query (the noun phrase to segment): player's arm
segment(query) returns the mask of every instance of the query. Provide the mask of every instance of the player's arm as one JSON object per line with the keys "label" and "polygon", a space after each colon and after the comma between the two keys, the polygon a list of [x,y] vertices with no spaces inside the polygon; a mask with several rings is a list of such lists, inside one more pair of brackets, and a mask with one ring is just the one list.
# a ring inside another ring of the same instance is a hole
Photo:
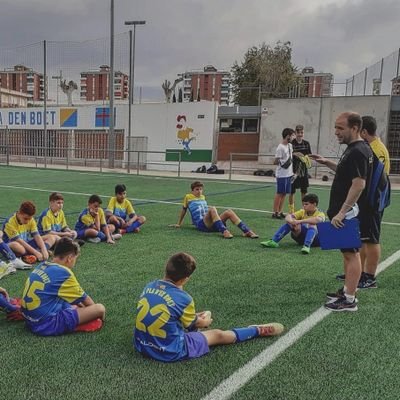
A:
{"label": "player's arm", "polygon": [[316,217],[312,217],[304,219],[298,222],[312,225],[315,225],[319,223],[324,222],[324,217],[320,216],[314,216]]}
{"label": "player's arm", "polygon": [[336,171],[337,167],[337,163],[333,161],[323,157],[321,155],[317,154],[309,154],[308,157],[320,164],[324,165],[331,169],[331,170]]}
{"label": "player's arm", "polygon": [[182,224],[184,219],[187,212],[187,208],[183,207],[182,207],[178,220],[177,224],[173,225],[173,226],[177,228],[181,227]]}
{"label": "player's arm", "polygon": [[37,258],[40,260],[47,260],[49,257],[48,251],[42,238],[37,231],[36,233],[32,232],[32,233],[33,237],[36,243],[40,250],[40,256],[42,256]]}
{"label": "player's arm", "polygon": [[26,241],[19,237],[18,237],[14,239],[15,242],[20,244],[26,251],[27,253],[35,255],[40,261],[42,258],[42,254],[27,243]]}
{"label": "player's arm", "polygon": [[338,228],[343,226],[343,222],[342,222],[345,217],[346,212],[349,211],[358,200],[364,189],[366,185],[366,180],[360,177],[357,177],[352,180],[352,184],[348,192],[346,199],[343,204],[337,215],[332,218],[331,222],[334,226]]}

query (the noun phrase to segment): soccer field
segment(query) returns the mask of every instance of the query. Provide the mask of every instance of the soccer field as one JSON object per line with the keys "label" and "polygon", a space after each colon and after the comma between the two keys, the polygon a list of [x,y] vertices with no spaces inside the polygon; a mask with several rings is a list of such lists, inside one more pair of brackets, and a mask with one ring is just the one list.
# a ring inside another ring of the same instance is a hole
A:
{"label": "soccer field", "polygon": [[[261,236],[257,241],[244,238],[238,229],[232,226],[233,240],[224,240],[217,234],[198,233],[191,225],[189,215],[181,229],[168,228],[168,224],[176,223],[184,194],[190,191],[190,179],[179,179],[20,168],[1,166],[0,171],[0,215],[2,219],[14,212],[22,200],[34,200],[39,212],[47,207],[49,193],[61,191],[65,198],[64,210],[71,228],[91,193],[100,194],[104,208],[117,183],[125,183],[136,212],[146,216],[147,222],[139,234],[126,235],[115,245],[86,243],[74,272],[81,285],[96,301],[104,304],[107,311],[105,326],[99,332],[48,338],[37,337],[25,330],[23,323],[10,323],[0,314],[0,398],[5,399],[178,399],[226,398],[241,399],[399,399],[400,345],[398,323],[400,316],[398,283],[400,279],[400,215],[399,192],[393,192],[391,206],[385,212],[382,236],[382,261],[393,255],[378,279],[378,289],[359,292],[359,312],[330,314],[321,309],[327,291],[336,290],[340,284],[334,277],[343,270],[341,252],[315,249],[307,256],[301,255],[299,246],[288,237],[277,250],[260,247],[260,240],[271,237],[282,221],[271,220],[270,211],[275,190],[274,184],[204,181],[208,203],[220,209],[233,208],[248,225]],[[146,283],[162,276],[165,263],[169,256],[178,251],[190,252],[197,259],[197,268],[185,289],[194,297],[197,311],[212,310],[214,327],[224,329],[274,321],[284,323],[287,332],[279,338],[262,338],[236,345],[212,348],[210,354],[200,359],[172,364],[163,364],[144,358],[133,349],[132,337],[137,299]],[[13,296],[20,296],[29,271],[18,271],[16,275],[5,277],[0,283]],[[314,187],[309,190],[320,196],[320,208],[326,209],[329,193],[328,187]]]}

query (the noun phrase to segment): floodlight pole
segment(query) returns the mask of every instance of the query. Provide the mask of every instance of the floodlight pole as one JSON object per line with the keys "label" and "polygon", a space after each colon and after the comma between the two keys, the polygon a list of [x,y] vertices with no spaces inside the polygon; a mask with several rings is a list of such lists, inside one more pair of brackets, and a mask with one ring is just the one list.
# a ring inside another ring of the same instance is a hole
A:
{"label": "floodlight pole", "polygon": [[109,152],[109,168],[114,168],[115,152],[115,142],[114,119],[114,0],[111,0],[110,21],[110,60],[109,83],[109,144],[108,148]]}
{"label": "floodlight pole", "polygon": [[135,51],[135,39],[136,25],[144,25],[147,21],[125,21],[125,25],[133,25],[133,36],[132,34],[132,30],[129,30],[129,50],[130,48],[129,55],[129,88],[128,111],[128,172],[130,172],[130,150],[132,122],[132,105],[134,102],[134,73]]}

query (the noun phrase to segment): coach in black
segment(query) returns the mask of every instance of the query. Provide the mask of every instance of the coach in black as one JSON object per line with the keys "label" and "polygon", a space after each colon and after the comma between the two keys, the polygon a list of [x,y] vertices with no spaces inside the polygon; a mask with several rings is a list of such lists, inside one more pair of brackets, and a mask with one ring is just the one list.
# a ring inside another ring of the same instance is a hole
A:
{"label": "coach in black", "polygon": [[295,139],[291,142],[293,150],[293,171],[296,177],[292,184],[291,190],[291,194],[289,196],[289,212],[294,214],[295,210],[295,195],[296,189],[300,188],[301,192],[301,199],[307,194],[309,185],[308,170],[306,165],[297,155],[308,155],[312,153],[309,141],[304,140],[304,125],[297,125],[295,129]]}
{"label": "coach in black", "polygon": [[[348,145],[338,164],[318,155],[309,156],[318,162],[327,166],[336,172],[330,194],[329,207],[327,212],[332,224],[337,228],[342,227],[345,215],[356,202],[359,207],[360,233],[362,238],[368,236],[369,229],[368,224],[369,220],[368,215],[369,210],[366,189],[371,179],[373,158],[371,149],[360,136],[362,125],[362,120],[359,114],[352,112],[346,112],[339,115],[335,122],[335,134],[340,144]],[[335,293],[327,293],[329,301],[324,305],[328,309],[334,311],[358,311],[357,302],[355,294],[361,274],[361,262],[359,249],[341,249],[343,255],[345,279],[344,286]]]}

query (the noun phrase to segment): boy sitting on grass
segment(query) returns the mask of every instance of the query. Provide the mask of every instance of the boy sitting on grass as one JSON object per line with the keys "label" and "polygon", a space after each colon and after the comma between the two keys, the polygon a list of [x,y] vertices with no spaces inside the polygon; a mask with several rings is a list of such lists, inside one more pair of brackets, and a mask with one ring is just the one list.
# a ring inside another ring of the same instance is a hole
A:
{"label": "boy sitting on grass", "polygon": [[307,194],[302,198],[303,208],[293,214],[288,214],[285,218],[286,224],[282,225],[274,235],[272,239],[261,243],[262,246],[273,248],[279,247],[279,241],[283,239],[288,233],[291,233],[291,237],[299,244],[303,246],[301,250],[302,254],[309,254],[311,246],[316,247],[320,246],[316,224],[325,221],[325,214],[317,208],[319,200],[317,195],[313,194]]}
{"label": "boy sitting on grass", "polygon": [[146,220],[145,216],[140,216],[136,214],[131,202],[127,198],[126,186],[123,184],[119,184],[115,186],[115,196],[110,198],[106,211],[106,215],[107,223],[114,225],[116,229],[119,229],[119,233],[123,234],[128,233],[138,233],[140,230],[140,226],[144,224]]}
{"label": "boy sitting on grass", "polygon": [[37,260],[41,261],[49,258],[48,250],[56,243],[56,237],[50,233],[43,236],[39,234],[35,220],[33,218],[36,212],[36,208],[33,202],[29,201],[25,201],[20,206],[19,210],[11,216],[7,218],[3,224],[3,231],[4,233],[3,240],[18,257],[23,256],[34,256],[33,258],[29,257],[26,258],[31,265]]}
{"label": "boy sitting on grass", "polygon": [[101,304],[96,304],[82,289],[72,271],[79,256],[80,246],[69,238],[61,238],[56,245],[52,262],[45,262],[38,265],[31,273],[26,282],[21,303],[21,310],[26,322],[27,328],[33,333],[43,336],[54,336],[79,330],[79,325],[85,324],[98,319],[100,328],[105,316],[105,307]]}
{"label": "boy sitting on grass", "polygon": [[38,230],[41,235],[51,234],[55,236],[57,241],[63,237],[69,237],[73,239],[77,239],[77,232],[74,230],[72,230],[68,227],[63,209],[64,203],[64,199],[61,193],[53,192],[49,197],[49,207],[43,211],[40,215],[38,219]]}
{"label": "boy sitting on grass", "polygon": [[17,258],[15,254],[8,245],[2,240],[4,232],[0,231],[0,254],[9,262],[5,262],[2,260],[0,260],[0,279],[5,276],[16,272],[16,269],[21,269],[21,270],[33,268],[31,265],[24,262],[19,258]]}
{"label": "boy sitting on grass", "polygon": [[112,235],[115,230],[115,226],[111,224],[107,225],[104,212],[101,207],[102,201],[100,197],[94,194],[90,196],[88,203],[88,207],[83,210],[79,216],[75,228],[78,235],[78,239],[85,240],[94,243],[98,243],[105,240],[107,243],[114,244],[114,240],[117,240],[121,238],[121,234],[116,234]]}
{"label": "boy sitting on grass", "polygon": [[226,210],[221,214],[219,215],[215,207],[209,207],[203,193],[204,186],[202,182],[196,181],[191,184],[191,193],[186,194],[183,201],[183,207],[178,220],[177,224],[171,225],[173,227],[179,228],[182,224],[188,208],[191,215],[193,225],[201,232],[220,232],[225,239],[231,239],[233,236],[226,226],[226,221],[229,220],[239,228],[243,232],[243,236],[254,239],[260,237],[250,229],[237,215],[233,210]]}
{"label": "boy sitting on grass", "polygon": [[165,268],[164,278],[150,283],[145,287],[140,297],[137,308],[136,326],[134,332],[134,345],[137,350],[144,355],[159,361],[171,362],[196,358],[208,354],[210,346],[238,343],[258,337],[273,336],[281,334],[284,329],[283,325],[276,323],[272,323],[261,325],[256,325],[224,331],[218,329],[214,329],[197,332],[198,328],[208,328],[212,322],[210,311],[196,313],[193,298],[182,289],[196,268],[196,263],[193,257],[186,253],[177,253],[169,259]]}

